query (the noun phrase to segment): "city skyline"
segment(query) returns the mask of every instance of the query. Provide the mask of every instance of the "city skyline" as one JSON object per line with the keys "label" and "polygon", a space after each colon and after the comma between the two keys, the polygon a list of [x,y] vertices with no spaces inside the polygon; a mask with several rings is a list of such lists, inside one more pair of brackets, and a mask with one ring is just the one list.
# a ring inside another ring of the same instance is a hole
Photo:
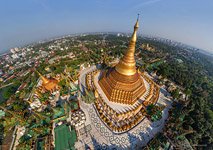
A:
{"label": "city skyline", "polygon": [[56,1],[44,0],[16,1],[4,1],[0,2],[0,14],[1,18],[0,22],[1,26],[0,33],[0,51],[1,53],[13,47],[20,46],[34,42],[54,37],[65,35],[78,33],[93,32],[132,32],[130,27],[133,25],[138,13],[141,13],[140,22],[140,26],[139,33],[166,38],[187,44],[207,51],[213,53],[213,44],[210,40],[213,39],[213,30],[211,27],[213,24],[213,20],[211,19],[213,12],[212,8],[213,4],[210,0],[201,1],[197,0],[179,1],[171,0],[145,0],[141,1],[137,0],[131,1],[114,1],[110,0],[106,1],[99,0],[85,1],[80,2],[74,1],[61,1],[60,3]]}

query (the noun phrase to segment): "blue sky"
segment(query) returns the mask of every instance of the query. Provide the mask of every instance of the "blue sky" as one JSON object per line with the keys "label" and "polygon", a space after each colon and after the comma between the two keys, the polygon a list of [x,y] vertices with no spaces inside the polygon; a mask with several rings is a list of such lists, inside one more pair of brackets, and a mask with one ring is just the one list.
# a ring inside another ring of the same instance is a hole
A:
{"label": "blue sky", "polygon": [[143,34],[158,36],[178,41],[209,51],[213,52],[213,0],[0,0],[0,52],[9,49],[9,48],[53,37],[75,33],[107,31],[124,32],[132,32],[135,21],[138,13],[141,13],[139,32]]}

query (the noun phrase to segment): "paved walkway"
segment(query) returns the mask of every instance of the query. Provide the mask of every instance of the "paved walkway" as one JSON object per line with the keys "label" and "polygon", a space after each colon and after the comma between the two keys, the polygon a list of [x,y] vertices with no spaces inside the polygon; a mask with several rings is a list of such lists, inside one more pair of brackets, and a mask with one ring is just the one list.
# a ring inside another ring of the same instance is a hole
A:
{"label": "paved walkway", "polygon": [[[17,147],[19,143],[19,139],[23,136],[25,129],[25,127],[23,127],[17,126],[16,136],[14,145],[13,150],[16,150],[16,146]],[[21,133],[22,131],[22,135]]]}

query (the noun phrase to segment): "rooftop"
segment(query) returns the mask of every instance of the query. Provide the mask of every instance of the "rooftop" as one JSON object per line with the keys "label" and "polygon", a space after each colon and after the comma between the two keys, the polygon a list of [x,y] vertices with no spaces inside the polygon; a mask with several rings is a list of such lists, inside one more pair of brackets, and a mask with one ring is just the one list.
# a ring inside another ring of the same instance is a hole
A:
{"label": "rooftop", "polygon": [[75,142],[77,139],[76,133],[75,130],[71,129],[71,127],[65,124],[64,124],[60,126],[59,126],[54,129],[55,135],[55,150],[63,150],[67,149],[71,150],[74,149],[72,150],[76,149],[74,147]]}

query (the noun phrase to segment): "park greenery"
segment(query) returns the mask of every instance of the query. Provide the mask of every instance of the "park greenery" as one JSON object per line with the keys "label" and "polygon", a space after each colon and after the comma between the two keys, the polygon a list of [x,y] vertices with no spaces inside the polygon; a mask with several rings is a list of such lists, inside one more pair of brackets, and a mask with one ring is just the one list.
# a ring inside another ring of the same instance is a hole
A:
{"label": "park greenery", "polygon": [[[167,56],[163,59],[166,61],[150,71],[157,71],[157,74],[162,76],[171,80],[184,89],[185,94],[189,97],[187,101],[179,101],[173,105],[173,111],[171,111],[171,115],[166,127],[171,134],[169,134],[174,141],[178,139],[186,139],[193,145],[206,145],[206,147],[212,147],[213,139],[212,126],[213,128],[213,98],[213,61],[212,57],[210,57],[196,51],[188,51],[183,48],[177,46],[173,46],[152,40],[144,39],[143,41],[151,44],[157,48],[157,52],[153,52],[143,51],[142,57],[148,65],[150,59],[154,59],[162,55]],[[177,90],[172,92],[173,97],[178,99],[178,95],[179,91]],[[182,60],[181,63],[177,61],[177,58]]]}
{"label": "park greenery", "polygon": [[147,106],[146,111],[147,117],[152,121],[157,121],[161,119],[162,117],[162,113],[163,107],[158,106],[151,104]]}
{"label": "park greenery", "polygon": [[86,94],[82,95],[82,100],[86,103],[90,104],[95,102],[95,98],[94,91],[85,89],[85,93]]}

